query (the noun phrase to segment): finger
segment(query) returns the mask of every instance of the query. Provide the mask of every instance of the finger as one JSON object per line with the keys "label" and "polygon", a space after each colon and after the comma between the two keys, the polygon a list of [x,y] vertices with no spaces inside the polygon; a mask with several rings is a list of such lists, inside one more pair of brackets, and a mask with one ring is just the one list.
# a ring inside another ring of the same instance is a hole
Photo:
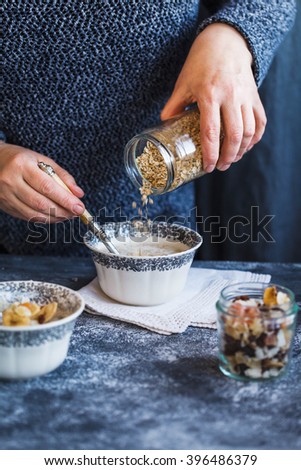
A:
{"label": "finger", "polygon": [[243,123],[240,106],[228,106],[222,105],[222,115],[224,138],[222,146],[219,160],[217,164],[217,168],[221,171],[225,171],[234,161],[239,151],[241,144],[243,136]]}
{"label": "finger", "polygon": [[257,106],[253,108],[253,110],[255,121],[255,132],[251,141],[249,145],[249,150],[253,146],[260,141],[265,131],[267,120],[265,112],[261,102],[259,102]]}
{"label": "finger", "polygon": [[205,172],[209,173],[213,171],[215,167],[218,160],[220,148],[220,109],[218,103],[214,103],[199,103],[200,115],[200,130],[201,146],[203,158],[203,167]]}
{"label": "finger", "polygon": [[236,162],[240,160],[249,147],[251,143],[251,141],[255,133],[255,120],[253,112],[253,109],[247,108],[246,106],[242,106],[241,109],[242,118],[243,122],[243,136],[239,150],[234,162]]}
{"label": "finger", "polygon": [[38,192],[33,188],[24,180],[18,187],[15,191],[15,196],[33,211],[44,214],[48,216],[52,213],[55,214],[55,218],[64,219],[70,218],[70,214],[69,212]]}
{"label": "finger", "polygon": [[31,150],[31,155],[35,157],[34,163],[39,163],[37,162],[42,161],[50,165],[59,176],[75,195],[80,198],[84,196],[84,191],[77,185],[75,180],[73,176],[65,170],[58,165],[54,160],[50,158],[32,151]]}
{"label": "finger", "polygon": [[56,217],[52,215],[47,215],[34,210],[28,206],[22,201],[17,198],[17,196],[12,196],[9,202],[7,202],[5,209],[7,213],[8,213],[14,217],[24,220],[28,221],[46,223],[55,223],[66,220],[65,218]]}
{"label": "finger", "polygon": [[67,171],[61,167],[55,162],[53,160],[48,164],[52,165],[53,169],[62,180],[75,195],[80,198],[84,196],[84,192],[77,184],[73,176]]}
{"label": "finger", "polygon": [[165,105],[161,113],[161,119],[164,120],[168,119],[184,111],[187,106],[193,102],[192,97],[183,92],[180,88],[175,88],[171,96]]}
{"label": "finger", "polygon": [[31,187],[44,196],[54,202],[59,206],[69,212],[69,216],[72,214],[77,215],[81,215],[85,209],[83,203],[75,196],[62,187],[54,180],[48,175],[43,172],[35,165],[28,165],[25,170],[23,174],[24,179]]}

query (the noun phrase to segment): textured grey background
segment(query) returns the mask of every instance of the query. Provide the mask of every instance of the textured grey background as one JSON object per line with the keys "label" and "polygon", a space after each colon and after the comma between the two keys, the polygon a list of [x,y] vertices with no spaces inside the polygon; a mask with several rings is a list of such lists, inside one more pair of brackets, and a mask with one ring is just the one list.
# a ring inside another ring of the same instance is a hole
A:
{"label": "textured grey background", "polygon": [[[301,366],[301,323],[299,319],[289,373],[283,378],[265,383],[241,383],[225,377],[219,372],[217,364],[217,331],[190,327],[185,333],[166,337],[127,324],[84,314],[77,321],[67,359],[57,370],[43,377],[21,382],[0,382],[0,449],[7,449],[301,449]],[[0,259],[0,280],[25,279],[48,280],[78,289],[96,275],[92,261],[84,259],[64,259],[29,257],[25,258],[2,255]],[[198,262],[197,266],[248,270],[271,273],[273,281],[292,287],[301,301],[301,265],[216,262]]]}

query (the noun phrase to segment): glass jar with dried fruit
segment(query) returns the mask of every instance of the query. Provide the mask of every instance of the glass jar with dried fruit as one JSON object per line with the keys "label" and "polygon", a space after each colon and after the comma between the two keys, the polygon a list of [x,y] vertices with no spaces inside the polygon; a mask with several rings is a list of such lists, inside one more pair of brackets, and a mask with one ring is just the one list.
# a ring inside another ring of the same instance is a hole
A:
{"label": "glass jar with dried fruit", "polygon": [[132,181],[139,189],[143,188],[142,194],[152,194],[156,195],[171,191],[188,182],[205,174],[203,170],[202,152],[200,142],[200,115],[197,107],[193,107],[174,117],[163,122],[157,126],[146,130],[132,138],[127,144],[125,148],[125,165],[128,175]]}
{"label": "glass jar with dried fruit", "polygon": [[293,338],[298,308],[292,291],[282,286],[254,282],[233,284],[223,289],[217,303],[218,321],[219,355],[219,368],[225,375],[242,381],[253,380],[260,381],[281,376],[287,370],[292,347]]}

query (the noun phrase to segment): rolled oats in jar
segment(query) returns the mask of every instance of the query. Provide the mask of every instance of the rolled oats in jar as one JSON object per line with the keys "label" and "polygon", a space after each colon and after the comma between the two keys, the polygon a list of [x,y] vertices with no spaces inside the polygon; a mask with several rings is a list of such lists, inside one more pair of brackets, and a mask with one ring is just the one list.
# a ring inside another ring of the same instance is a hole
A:
{"label": "rolled oats in jar", "polygon": [[200,115],[197,107],[194,107],[178,115],[161,123],[157,126],[146,130],[132,138],[127,144],[125,150],[125,165],[128,175],[132,181],[139,189],[143,188],[143,194],[147,195],[152,194],[156,195],[171,191],[188,182],[204,175],[202,153],[200,142]]}

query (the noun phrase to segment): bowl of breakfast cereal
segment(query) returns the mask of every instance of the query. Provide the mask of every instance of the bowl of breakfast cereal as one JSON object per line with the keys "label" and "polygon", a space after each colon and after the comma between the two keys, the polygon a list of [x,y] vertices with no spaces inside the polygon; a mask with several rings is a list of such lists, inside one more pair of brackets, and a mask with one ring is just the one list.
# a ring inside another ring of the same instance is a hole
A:
{"label": "bowl of breakfast cereal", "polygon": [[201,245],[203,240],[200,234],[189,228],[181,225],[162,222],[157,223],[148,221],[143,222],[139,221],[108,223],[101,226],[120,254],[109,253],[104,245],[90,231],[85,235],[84,242],[91,251],[97,272],[99,285],[105,294],[121,303],[133,305],[148,306],[162,304],[172,299],[184,289],[190,267],[197,250]]}
{"label": "bowl of breakfast cereal", "polygon": [[67,355],[71,335],[77,318],[82,312],[84,308],[84,300],[78,293],[66,287],[55,284],[31,280],[29,281],[14,281],[0,282],[0,378],[10,380],[27,379],[42,375],[52,371],[62,364]]}

